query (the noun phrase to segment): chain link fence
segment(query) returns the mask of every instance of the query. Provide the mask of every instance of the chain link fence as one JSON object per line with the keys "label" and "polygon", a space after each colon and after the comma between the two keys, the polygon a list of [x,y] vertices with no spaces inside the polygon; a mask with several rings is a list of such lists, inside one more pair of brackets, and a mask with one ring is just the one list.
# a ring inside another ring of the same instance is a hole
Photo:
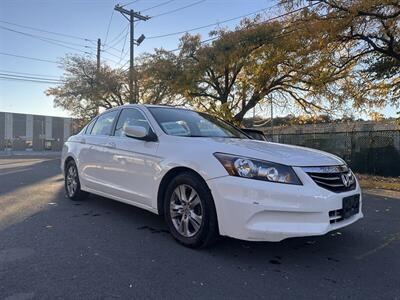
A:
{"label": "chain link fence", "polygon": [[344,159],[355,172],[365,174],[396,177],[400,175],[400,130],[383,130],[381,131],[367,131],[345,132],[313,133],[289,134],[277,134],[273,136],[273,140],[280,143],[296,145],[313,148],[329,152],[335,154]]}

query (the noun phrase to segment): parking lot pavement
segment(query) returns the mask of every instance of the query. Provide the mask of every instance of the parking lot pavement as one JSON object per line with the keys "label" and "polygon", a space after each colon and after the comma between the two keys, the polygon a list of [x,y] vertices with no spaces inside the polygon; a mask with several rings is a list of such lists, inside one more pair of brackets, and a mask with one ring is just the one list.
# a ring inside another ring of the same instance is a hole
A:
{"label": "parking lot pavement", "polygon": [[60,175],[58,158],[0,158],[0,299],[97,299],[101,298],[180,299],[225,299],[284,298],[295,297],[299,299],[328,298],[400,299],[400,199],[364,195],[364,210],[365,218],[347,228],[319,237],[289,239],[279,243],[256,243],[223,238],[212,248],[200,250],[187,249],[179,245],[171,238],[161,217],[152,214],[143,210],[97,196],[91,196],[83,202],[73,202],[64,197],[62,176]]}

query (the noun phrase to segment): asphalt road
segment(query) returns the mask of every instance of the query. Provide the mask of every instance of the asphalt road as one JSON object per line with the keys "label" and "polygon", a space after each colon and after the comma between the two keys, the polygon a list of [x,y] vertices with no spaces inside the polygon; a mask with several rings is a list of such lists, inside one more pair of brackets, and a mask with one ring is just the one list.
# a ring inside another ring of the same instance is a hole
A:
{"label": "asphalt road", "polygon": [[1,158],[0,163],[0,299],[178,299],[257,299],[294,298],[298,299],[339,298],[400,299],[400,199],[364,195],[364,208],[365,218],[352,226],[320,237],[290,239],[279,243],[256,243],[224,238],[211,249],[193,250],[182,247],[171,238],[161,218],[143,210],[97,196],[92,196],[80,203],[70,201],[64,197],[63,180],[59,173],[59,160],[38,158],[17,159]]}

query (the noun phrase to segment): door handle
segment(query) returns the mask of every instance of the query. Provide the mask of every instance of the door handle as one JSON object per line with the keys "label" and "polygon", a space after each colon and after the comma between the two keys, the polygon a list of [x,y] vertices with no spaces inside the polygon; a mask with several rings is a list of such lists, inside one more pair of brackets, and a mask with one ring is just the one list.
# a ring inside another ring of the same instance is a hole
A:
{"label": "door handle", "polygon": [[106,147],[111,148],[116,148],[116,144],[113,142],[107,142],[105,145]]}

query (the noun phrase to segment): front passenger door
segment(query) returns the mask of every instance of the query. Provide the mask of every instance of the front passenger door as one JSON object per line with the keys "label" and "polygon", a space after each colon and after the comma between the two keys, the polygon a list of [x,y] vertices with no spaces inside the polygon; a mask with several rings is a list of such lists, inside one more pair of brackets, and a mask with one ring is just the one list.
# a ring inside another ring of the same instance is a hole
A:
{"label": "front passenger door", "polygon": [[119,111],[120,110],[114,110],[104,113],[97,118],[93,126],[89,132],[86,132],[85,139],[85,147],[86,151],[81,151],[79,159],[79,163],[81,168],[81,175],[84,185],[90,189],[106,193],[110,192],[108,187],[109,181],[107,175],[107,165],[109,165],[111,156],[110,153],[110,149],[107,147],[109,142],[110,136],[112,132],[114,121]]}
{"label": "front passenger door", "polygon": [[124,126],[139,126],[143,127],[148,131],[152,130],[150,125],[146,117],[139,109],[133,108],[124,108],[121,112],[115,127],[114,135],[110,138],[110,142],[114,144],[115,148],[113,158],[113,167],[108,169],[108,177],[115,190],[115,196],[122,198],[130,202],[147,206],[151,206],[153,195],[154,197],[155,176],[159,159],[156,155],[158,146],[158,142],[146,141],[126,136],[123,130]]}

